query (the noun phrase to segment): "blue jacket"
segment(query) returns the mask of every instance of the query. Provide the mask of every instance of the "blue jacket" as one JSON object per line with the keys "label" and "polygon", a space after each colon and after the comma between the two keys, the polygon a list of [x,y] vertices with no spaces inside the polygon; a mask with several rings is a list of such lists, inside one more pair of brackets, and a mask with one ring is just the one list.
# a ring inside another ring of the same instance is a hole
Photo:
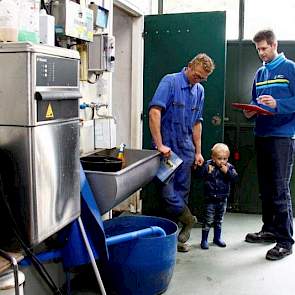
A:
{"label": "blue jacket", "polygon": [[[203,166],[197,169],[197,176],[204,178],[204,190],[205,196],[211,198],[209,199],[224,200],[229,197],[231,183],[238,181],[238,175],[233,165],[228,163],[229,168],[226,174],[221,171],[212,160],[207,160]],[[214,167],[213,171],[209,174],[208,167],[210,165]]]}
{"label": "blue jacket", "polygon": [[266,137],[272,136],[277,137],[286,137],[295,138],[295,64],[293,61],[286,59],[283,53],[280,53],[275,59],[259,68],[256,74],[252,89],[252,99],[251,103],[258,105],[257,98],[262,95],[271,95],[277,101],[277,106],[276,110],[260,105],[259,106],[272,111],[275,115],[260,115],[256,116],[256,125],[254,130],[255,136]]}

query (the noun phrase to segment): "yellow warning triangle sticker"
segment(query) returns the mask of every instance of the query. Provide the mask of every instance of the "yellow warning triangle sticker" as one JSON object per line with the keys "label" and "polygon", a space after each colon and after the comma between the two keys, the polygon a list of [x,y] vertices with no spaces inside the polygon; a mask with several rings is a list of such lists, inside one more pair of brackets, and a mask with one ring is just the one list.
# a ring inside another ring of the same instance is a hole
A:
{"label": "yellow warning triangle sticker", "polygon": [[45,116],[47,119],[54,118],[54,116],[52,108],[50,103],[49,103],[46,114],[46,116]]}

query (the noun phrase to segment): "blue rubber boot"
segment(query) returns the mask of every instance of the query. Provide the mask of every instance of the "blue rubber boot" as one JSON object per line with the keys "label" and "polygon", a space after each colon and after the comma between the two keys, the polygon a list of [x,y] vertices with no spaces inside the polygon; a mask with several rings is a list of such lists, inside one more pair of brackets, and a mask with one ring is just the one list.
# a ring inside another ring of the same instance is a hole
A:
{"label": "blue rubber boot", "polygon": [[209,230],[202,230],[202,235],[201,248],[205,250],[209,249],[208,240]]}
{"label": "blue rubber boot", "polygon": [[214,236],[213,243],[220,247],[226,247],[226,243],[221,239],[221,227],[214,227]]}

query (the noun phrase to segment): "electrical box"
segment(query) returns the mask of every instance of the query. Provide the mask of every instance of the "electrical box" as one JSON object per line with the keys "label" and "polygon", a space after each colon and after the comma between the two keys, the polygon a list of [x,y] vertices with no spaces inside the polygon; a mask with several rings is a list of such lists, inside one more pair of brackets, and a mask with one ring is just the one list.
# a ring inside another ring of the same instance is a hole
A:
{"label": "electrical box", "polygon": [[93,42],[88,44],[88,71],[93,72],[100,72],[107,71],[112,72],[114,71],[115,53],[115,37],[107,34],[98,34],[93,36]]}
{"label": "electrical box", "polygon": [[95,133],[94,140],[94,144],[95,148],[105,148],[110,149],[116,147],[116,125],[114,119],[106,118],[98,118],[94,120],[94,128],[95,130],[94,135]]}
{"label": "electrical box", "polygon": [[92,11],[93,9],[93,23],[94,27],[105,28],[107,28],[109,15],[109,10],[103,7],[98,5],[93,2],[90,2],[89,7]]}
{"label": "electrical box", "polygon": [[55,30],[57,35],[64,35],[76,38],[87,41],[93,41],[93,11],[88,8],[83,8],[81,5],[69,0],[64,0],[62,1],[54,1],[52,9],[52,13],[54,16],[56,21]]}
{"label": "electrical box", "polygon": [[106,62],[106,67],[107,71],[112,72],[114,71],[115,57],[115,37],[113,36],[107,36],[106,56],[107,64]]}

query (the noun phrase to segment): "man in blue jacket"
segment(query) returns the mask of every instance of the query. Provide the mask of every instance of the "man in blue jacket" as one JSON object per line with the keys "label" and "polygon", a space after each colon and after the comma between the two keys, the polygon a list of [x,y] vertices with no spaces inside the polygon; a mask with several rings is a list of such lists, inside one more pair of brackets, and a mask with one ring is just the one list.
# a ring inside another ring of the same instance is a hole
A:
{"label": "man in blue jacket", "polygon": [[273,112],[273,115],[259,115],[255,112],[251,111],[244,111],[246,118],[255,117],[256,122],[254,130],[255,136],[255,147],[257,155],[257,170],[260,196],[262,203],[262,217],[263,225],[261,231],[247,234],[245,240],[251,243],[272,242],[276,242],[276,246],[268,251],[266,255],[266,259],[271,260],[278,260],[283,258],[292,253],[293,237],[293,217],[290,190],[290,181],[292,172],[294,153],[295,125],[295,63],[285,57],[283,53],[278,54],[277,48],[278,44],[273,30],[265,30],[257,32],[253,39],[259,56],[264,64],[258,69],[256,73],[252,90],[252,99],[251,103],[262,107]]}
{"label": "man in blue jacket", "polygon": [[185,244],[189,238],[191,229],[194,223],[194,218],[187,206],[191,180],[191,167],[194,165],[202,165],[204,161],[201,151],[202,118],[204,99],[204,89],[200,82],[206,81],[208,77],[213,71],[215,66],[212,60],[207,54],[199,54],[189,62],[187,67],[183,68],[181,72],[166,75],[161,80],[149,106],[149,125],[155,147],[160,151],[163,156],[168,158],[172,150],[184,161],[167,184],[162,184],[162,198],[164,199],[167,212],[172,219],[180,221],[183,226],[178,237],[178,250],[184,252],[189,251],[189,245]]}

